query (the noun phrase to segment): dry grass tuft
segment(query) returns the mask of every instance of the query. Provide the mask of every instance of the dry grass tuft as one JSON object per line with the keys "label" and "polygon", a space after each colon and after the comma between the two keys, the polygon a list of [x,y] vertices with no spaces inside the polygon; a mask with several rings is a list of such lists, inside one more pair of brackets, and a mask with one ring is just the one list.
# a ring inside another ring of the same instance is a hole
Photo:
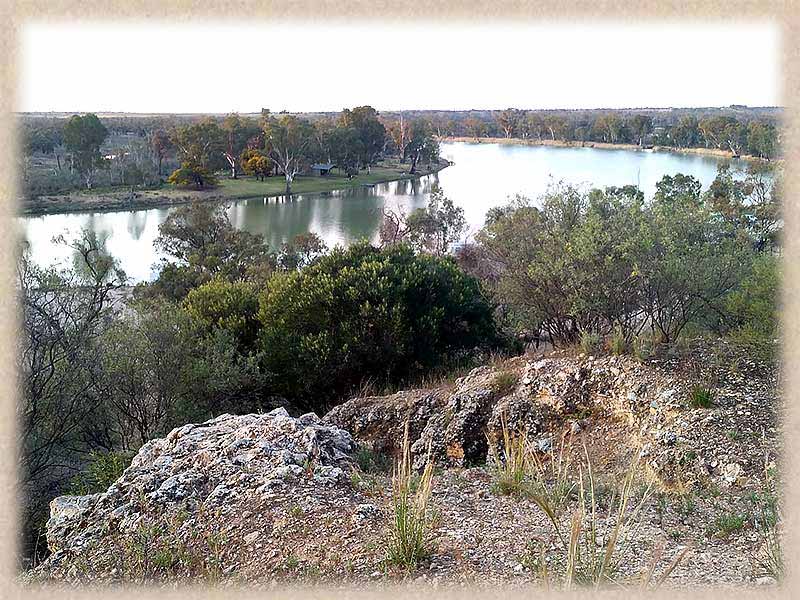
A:
{"label": "dry grass tuft", "polygon": [[429,507],[433,481],[433,463],[430,456],[421,475],[417,476],[413,472],[411,459],[408,426],[406,423],[402,455],[395,467],[392,479],[392,496],[394,517],[390,525],[387,547],[387,562],[411,570],[431,554],[428,545],[429,532],[431,525],[431,517]]}

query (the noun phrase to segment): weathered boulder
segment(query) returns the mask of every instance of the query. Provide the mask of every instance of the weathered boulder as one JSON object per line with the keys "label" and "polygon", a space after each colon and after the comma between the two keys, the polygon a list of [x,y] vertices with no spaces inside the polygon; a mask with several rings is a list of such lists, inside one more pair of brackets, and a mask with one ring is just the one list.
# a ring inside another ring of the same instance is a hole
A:
{"label": "weathered boulder", "polygon": [[84,496],[61,496],[54,499],[50,502],[50,517],[46,525],[46,536],[48,547],[52,553],[63,547],[68,532],[72,531],[81,521],[84,515],[94,507],[101,494],[92,494]]}
{"label": "weathered boulder", "polygon": [[315,485],[326,486],[347,482],[345,471],[352,463],[353,440],[348,432],[320,421],[315,414],[306,414],[294,419],[281,407],[269,413],[237,416],[225,414],[201,424],[191,424],[175,429],[164,438],[153,440],[143,446],[119,479],[106,492],[87,496],[67,496],[56,498],[51,504],[51,517],[47,525],[48,545],[57,558],[58,551],[74,550],[110,531],[133,532],[145,514],[154,510],[169,511],[178,507],[189,512],[199,510],[225,512],[251,494],[270,494],[275,488],[287,485],[303,476]]}
{"label": "weathered boulder", "polygon": [[[356,440],[379,451],[395,453],[402,447],[404,428],[407,421],[415,467],[421,469],[430,453],[436,462],[445,466],[468,466],[483,462],[487,457],[487,438],[502,439],[502,421],[513,431],[526,431],[539,452],[546,453],[559,447],[554,441],[567,434],[574,436],[591,430],[593,422],[603,423],[620,422],[626,429],[625,446],[640,453],[655,475],[667,483],[702,480],[712,476],[723,482],[740,480],[722,467],[727,463],[727,443],[719,439],[720,428],[713,410],[693,410],[686,404],[692,381],[676,376],[675,369],[668,370],[641,363],[629,357],[617,356],[602,357],[555,355],[538,359],[513,359],[499,365],[478,367],[451,385],[429,390],[404,391],[384,397],[355,398],[333,409],[322,420],[350,431]],[[746,470],[755,472],[759,465],[754,461]]]}
{"label": "weathered boulder", "polygon": [[371,446],[375,451],[396,456],[402,449],[405,428],[408,423],[410,441],[418,439],[430,420],[443,411],[447,400],[447,394],[441,390],[406,390],[384,397],[371,396],[352,399],[335,407],[325,416],[322,421],[347,430],[358,440]]}

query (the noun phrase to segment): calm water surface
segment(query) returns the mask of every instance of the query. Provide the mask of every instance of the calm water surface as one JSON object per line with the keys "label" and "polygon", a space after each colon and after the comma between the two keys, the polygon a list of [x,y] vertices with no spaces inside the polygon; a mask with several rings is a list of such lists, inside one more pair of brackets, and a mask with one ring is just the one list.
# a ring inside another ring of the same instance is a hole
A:
{"label": "calm water surface", "polygon": [[[471,234],[481,228],[487,209],[504,203],[517,193],[535,198],[544,192],[549,184],[559,181],[597,186],[638,184],[648,197],[654,193],[656,183],[665,175],[679,173],[695,176],[706,187],[713,181],[720,159],[697,155],[660,152],[488,144],[442,143],[441,155],[456,163],[437,174],[414,181],[394,182],[342,192],[296,196],[291,202],[279,202],[256,199],[235,202],[229,209],[231,221],[238,227],[264,236],[273,248],[299,233],[312,231],[320,235],[328,245],[347,244],[362,238],[376,239],[383,208],[408,211],[425,205],[432,185],[437,181],[448,197],[464,208]],[[68,265],[70,251],[51,242],[55,235],[75,236],[82,228],[92,230],[106,240],[106,247],[119,261],[128,276],[137,281],[153,278],[159,258],[152,246],[160,225],[172,209],[160,208],[134,211],[60,214],[17,218],[17,224],[30,244],[35,260],[44,266],[57,262]]]}

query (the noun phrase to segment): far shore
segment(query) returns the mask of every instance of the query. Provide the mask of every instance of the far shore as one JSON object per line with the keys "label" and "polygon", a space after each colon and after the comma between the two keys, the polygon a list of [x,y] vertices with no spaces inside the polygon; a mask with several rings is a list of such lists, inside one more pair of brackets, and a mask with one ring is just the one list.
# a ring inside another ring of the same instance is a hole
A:
{"label": "far shore", "polygon": [[[547,146],[575,148],[615,149],[633,151],[650,151],[671,152],[687,154],[694,154],[734,160],[738,158],[729,150],[705,148],[685,148],[655,145],[643,147],[636,144],[618,143],[568,141],[547,139],[530,139],[487,137],[456,136],[452,137],[441,137],[442,142],[489,143],[512,145]],[[750,155],[739,155],[738,159],[754,162],[766,162],[766,159]]]}
{"label": "far shore", "polygon": [[[80,212],[106,212],[138,210],[167,207],[196,202],[228,202],[260,198],[286,201],[285,181],[282,175],[275,175],[262,182],[251,177],[242,176],[236,179],[221,177],[218,187],[204,190],[174,188],[168,185],[155,189],[141,189],[119,188],[96,190],[84,190],[20,199],[17,214],[21,216],[34,216]],[[327,193],[372,186],[393,181],[411,180],[435,173],[449,166],[449,162],[443,159],[436,165],[418,165],[416,174],[406,172],[410,165],[398,162],[394,159],[372,168],[370,173],[363,171],[352,180],[340,174],[323,177],[309,176],[297,177],[292,185],[291,197],[307,194]]]}

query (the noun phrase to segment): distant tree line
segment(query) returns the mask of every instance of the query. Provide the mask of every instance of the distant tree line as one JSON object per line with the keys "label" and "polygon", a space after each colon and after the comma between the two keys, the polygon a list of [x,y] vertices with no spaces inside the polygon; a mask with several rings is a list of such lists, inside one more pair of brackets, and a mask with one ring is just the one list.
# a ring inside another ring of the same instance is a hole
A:
{"label": "distant tree line", "polygon": [[23,122],[22,172],[26,193],[33,196],[79,188],[92,189],[99,183],[104,186],[156,187],[165,182],[175,186],[201,189],[214,187],[222,176],[233,178],[248,176],[261,180],[274,176],[284,177],[288,195],[295,177],[308,172],[313,162],[333,165],[348,176],[355,176],[364,168],[368,173],[380,160],[390,156],[409,165],[409,173],[415,174],[420,163],[437,163],[439,148],[433,127],[426,120],[385,119],[369,105],[344,110],[336,116],[324,116],[311,120],[291,114],[274,114],[265,109],[259,118],[232,114],[222,117],[203,117],[192,119],[152,119],[133,127],[123,121],[110,128],[94,114],[74,115],[67,119],[30,119]]}
{"label": "distant tree line", "polygon": [[766,159],[776,158],[780,144],[778,128],[772,119],[761,118],[745,120],[729,115],[717,115],[700,117],[689,113],[670,123],[659,123],[656,117],[644,114],[612,112],[599,112],[586,116],[507,109],[482,118],[470,117],[459,121],[451,120],[437,123],[437,131],[444,136],[466,136],[476,138],[497,137],[574,142],[599,142],[616,144],[657,145],[681,148],[709,148],[729,151],[736,156],[746,154]]}

